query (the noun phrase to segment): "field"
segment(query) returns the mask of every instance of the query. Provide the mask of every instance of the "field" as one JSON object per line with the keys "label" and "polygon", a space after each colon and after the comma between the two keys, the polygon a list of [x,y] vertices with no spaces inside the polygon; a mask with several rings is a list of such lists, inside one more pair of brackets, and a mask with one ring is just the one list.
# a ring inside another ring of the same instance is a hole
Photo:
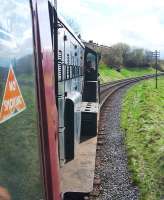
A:
{"label": "field", "polygon": [[101,83],[108,82],[108,81],[112,81],[126,78],[140,76],[147,74],[151,74],[155,73],[155,70],[151,68],[123,68],[122,67],[121,72],[118,72],[114,69],[109,68],[108,66],[104,64],[100,64],[99,68],[100,78]]}
{"label": "field", "polygon": [[125,141],[127,148],[129,164],[129,169],[132,175],[133,180],[134,184],[138,185],[140,192],[140,200],[162,200],[164,197],[164,77],[160,77],[158,85],[158,89],[155,89],[155,81],[153,80],[144,81],[136,85],[129,89],[124,98],[123,102],[123,106],[121,116],[121,125],[125,134]]}

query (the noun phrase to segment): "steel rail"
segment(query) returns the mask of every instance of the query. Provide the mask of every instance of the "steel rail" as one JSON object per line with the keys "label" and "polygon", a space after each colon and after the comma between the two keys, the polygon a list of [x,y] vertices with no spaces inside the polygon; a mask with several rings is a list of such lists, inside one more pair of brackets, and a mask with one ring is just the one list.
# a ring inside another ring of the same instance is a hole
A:
{"label": "steel rail", "polygon": [[[95,160],[96,166],[100,166],[102,162],[101,157],[102,156],[98,153],[100,152],[105,139],[105,133],[104,122],[106,123],[104,120],[103,106],[107,106],[108,105],[108,101],[111,96],[120,89],[130,84],[139,82],[140,81],[152,78],[153,78],[156,76],[153,74],[149,75],[148,75],[132,78],[130,78],[122,80],[110,82],[101,85],[100,90],[100,112],[99,125],[97,139],[96,162]],[[98,197],[99,197],[100,192],[102,189],[101,187],[100,189],[101,181],[101,177],[98,175],[100,174],[95,174],[94,178],[93,187],[93,191],[89,193],[89,197],[87,197],[91,200],[93,200]],[[164,73],[162,73],[158,76],[164,75]],[[106,110],[106,107],[105,108]]]}
{"label": "steel rail", "polygon": [[[125,87],[125,86],[130,84],[132,83],[139,82],[139,81],[148,79],[156,77],[155,76],[155,74],[148,74],[150,75],[146,75],[138,77],[130,78],[116,81],[110,82],[103,84],[100,85],[100,110],[101,110],[104,104],[109,97],[115,92],[121,88]],[[159,73],[158,76],[164,75],[164,73]]]}

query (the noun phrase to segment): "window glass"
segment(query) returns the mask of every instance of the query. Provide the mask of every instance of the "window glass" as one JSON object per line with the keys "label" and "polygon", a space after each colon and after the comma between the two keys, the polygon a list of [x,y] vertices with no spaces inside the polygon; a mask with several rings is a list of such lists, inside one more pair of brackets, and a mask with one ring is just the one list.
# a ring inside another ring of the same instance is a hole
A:
{"label": "window glass", "polygon": [[95,55],[94,55],[90,53],[88,53],[87,56],[86,60],[87,68],[94,69],[95,71],[96,67],[96,59]]}
{"label": "window glass", "polygon": [[5,192],[9,199],[16,200],[39,200],[44,199],[43,194],[43,188],[41,174],[39,150],[39,132],[38,125],[36,95],[34,63],[33,52],[32,31],[31,16],[29,2],[28,0],[8,0],[6,1],[1,1],[0,10],[1,15],[0,16],[0,200]]}

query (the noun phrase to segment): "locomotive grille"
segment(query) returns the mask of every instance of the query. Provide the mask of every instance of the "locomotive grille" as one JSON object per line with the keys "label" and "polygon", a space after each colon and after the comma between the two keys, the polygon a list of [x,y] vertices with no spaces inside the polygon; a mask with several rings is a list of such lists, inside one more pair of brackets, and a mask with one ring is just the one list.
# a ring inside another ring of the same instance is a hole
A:
{"label": "locomotive grille", "polygon": [[68,80],[74,78],[78,77],[83,75],[83,71],[82,66],[80,66],[78,62],[74,56],[67,54],[66,59],[66,63],[63,62],[63,53],[60,49],[58,52],[58,81]]}
{"label": "locomotive grille", "polygon": [[58,81],[62,81],[63,77],[63,71],[62,66],[63,68],[62,61],[62,52],[63,51],[59,50],[58,55]]}
{"label": "locomotive grille", "polygon": [[66,70],[66,79],[70,79],[70,64],[69,66],[70,62],[70,58],[68,53],[67,55],[67,59]]}

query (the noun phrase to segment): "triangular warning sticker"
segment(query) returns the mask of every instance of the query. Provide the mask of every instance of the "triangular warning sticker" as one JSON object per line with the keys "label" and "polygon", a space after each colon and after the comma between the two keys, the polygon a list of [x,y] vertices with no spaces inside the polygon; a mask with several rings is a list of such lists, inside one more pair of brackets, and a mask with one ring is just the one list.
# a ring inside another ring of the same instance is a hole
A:
{"label": "triangular warning sticker", "polygon": [[12,66],[10,66],[6,83],[4,94],[2,102],[2,104],[0,112],[0,124],[11,118],[21,112],[26,108],[26,105],[23,98],[17,81]]}

